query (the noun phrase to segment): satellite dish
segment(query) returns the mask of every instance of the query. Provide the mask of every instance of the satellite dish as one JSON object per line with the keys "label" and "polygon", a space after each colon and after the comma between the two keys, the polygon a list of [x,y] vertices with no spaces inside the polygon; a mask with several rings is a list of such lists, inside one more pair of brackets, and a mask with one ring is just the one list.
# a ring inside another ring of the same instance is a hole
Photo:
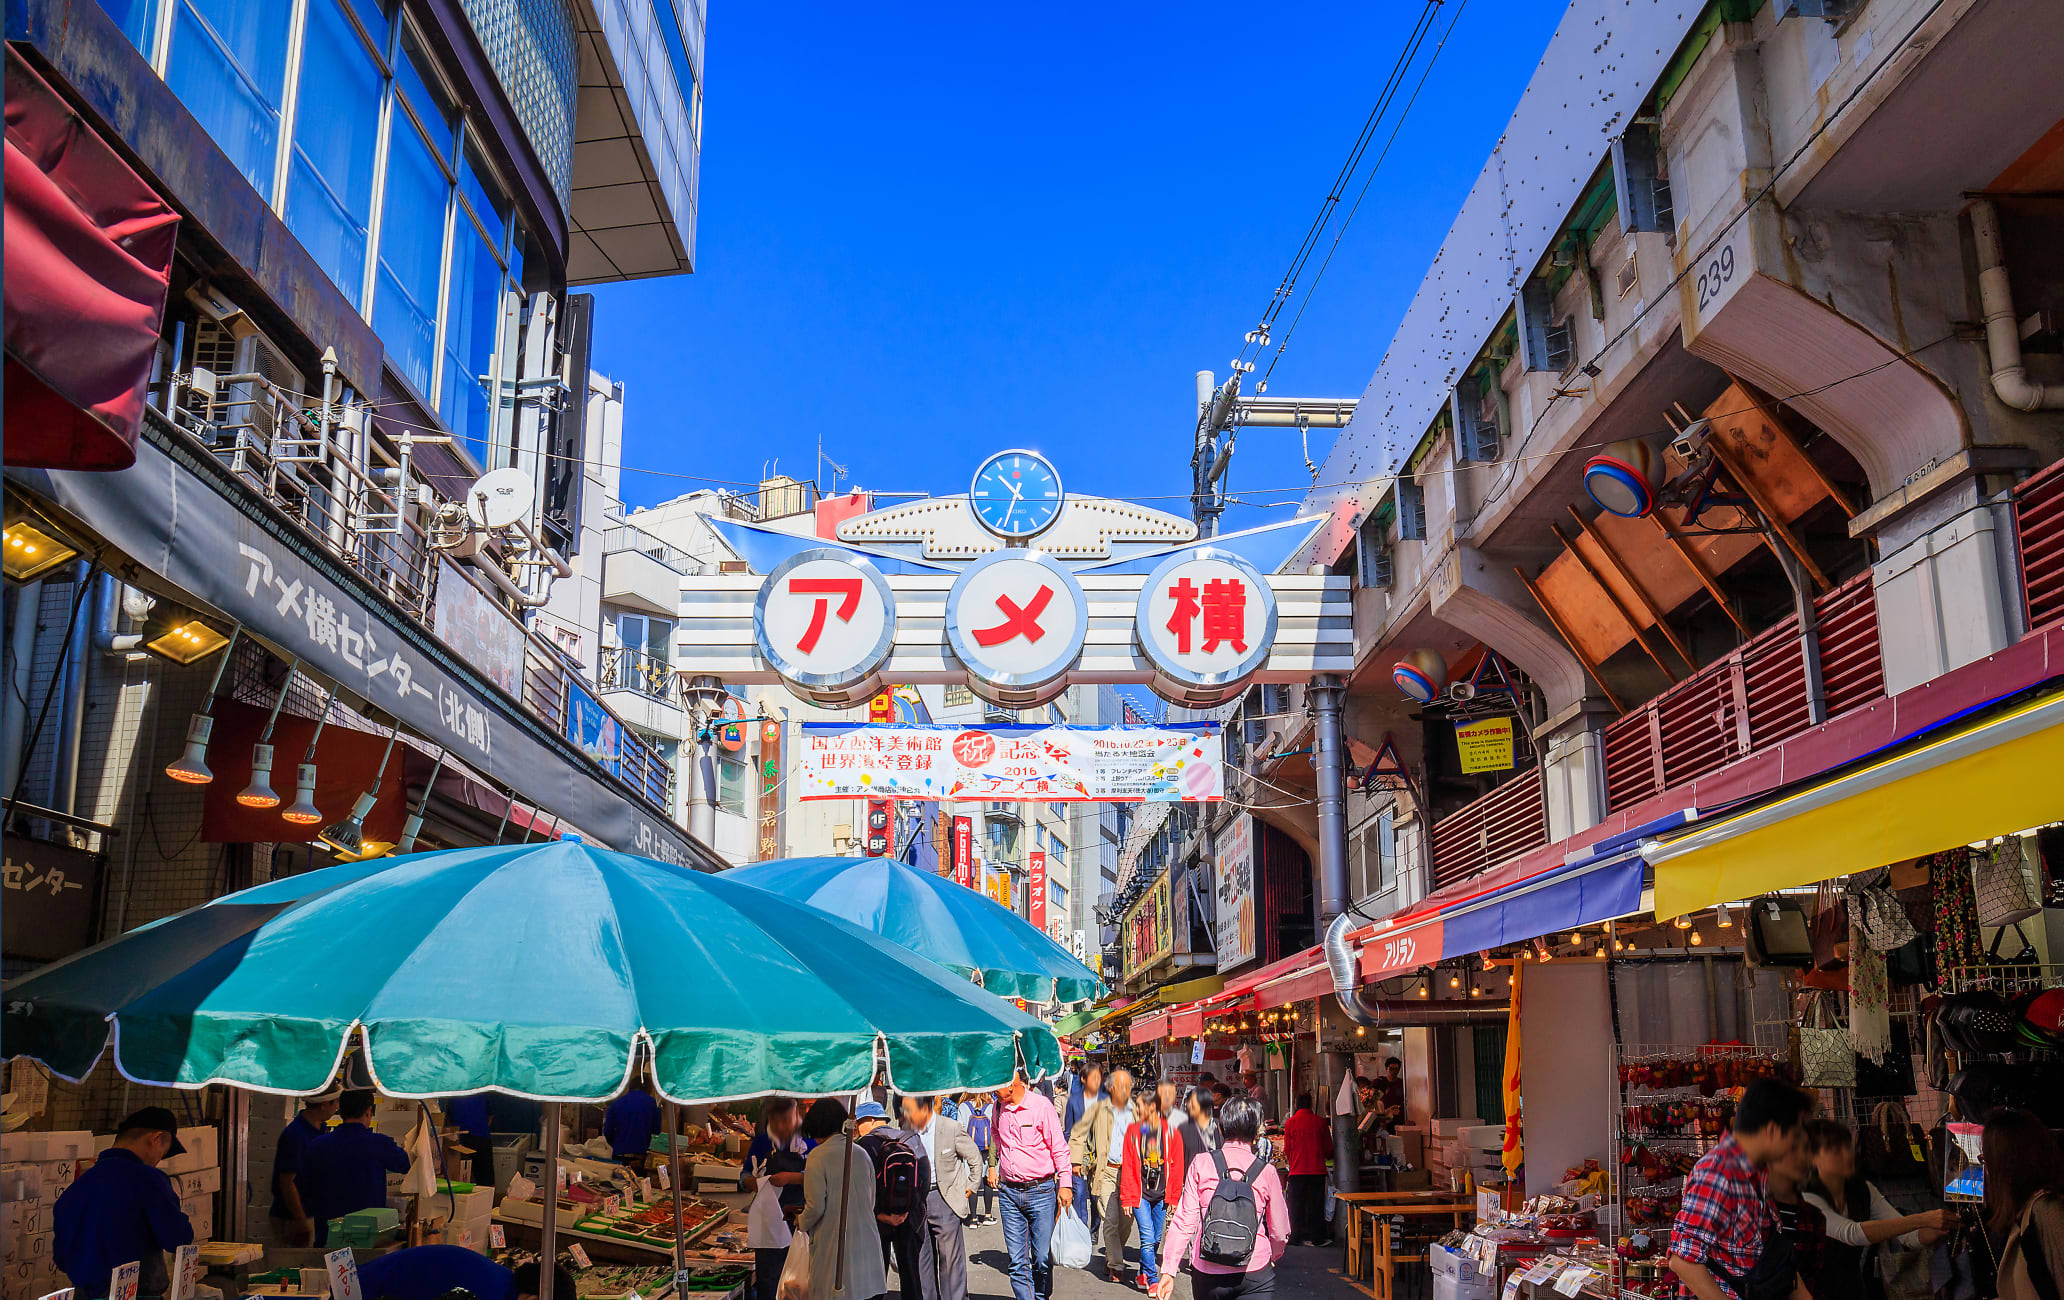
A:
{"label": "satellite dish", "polygon": [[535,498],[535,490],[530,472],[513,466],[492,471],[478,479],[468,490],[465,504],[468,516],[477,528],[497,529],[511,526],[527,518]]}

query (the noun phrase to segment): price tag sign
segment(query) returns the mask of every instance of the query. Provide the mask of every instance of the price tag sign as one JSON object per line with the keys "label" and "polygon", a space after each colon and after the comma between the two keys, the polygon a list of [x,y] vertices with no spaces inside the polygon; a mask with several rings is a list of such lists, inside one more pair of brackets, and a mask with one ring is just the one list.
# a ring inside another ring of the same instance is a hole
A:
{"label": "price tag sign", "polygon": [[661,1189],[669,1189],[671,1185],[671,1162],[659,1165],[657,1169],[658,1184]]}
{"label": "price tag sign", "polygon": [[1198,1039],[1193,1043],[1192,1054],[1192,1065],[1200,1065],[1204,1062],[1206,1046],[1202,1039]]}
{"label": "price tag sign", "polygon": [[1544,1258],[1536,1261],[1523,1275],[1524,1282],[1533,1285],[1538,1285],[1546,1282],[1556,1274],[1561,1265],[1562,1261],[1551,1258]]}
{"label": "price tag sign", "polygon": [[193,1300],[200,1277],[200,1269],[197,1245],[191,1243],[179,1247],[174,1251],[167,1295],[169,1300]]}
{"label": "price tag sign", "polygon": [[603,1200],[603,1214],[614,1214],[621,1208],[622,1202],[619,1196],[611,1195]]}
{"label": "price tag sign", "polygon": [[1594,1271],[1583,1264],[1571,1264],[1561,1275],[1554,1284],[1554,1290],[1567,1297],[1575,1297],[1586,1283],[1593,1275]]}
{"label": "price tag sign", "polygon": [[693,1276],[689,1270],[684,1269],[676,1272],[674,1276],[674,1290],[676,1297],[683,1296],[690,1293],[689,1279]]}
{"label": "price tag sign", "polygon": [[490,1246],[496,1249],[503,1249],[507,1246],[505,1229],[501,1223],[494,1223],[489,1226]]}
{"label": "price tag sign", "polygon": [[39,1300],[73,1300],[74,1288],[64,1288],[39,1298]]}
{"label": "price tag sign", "polygon": [[140,1263],[131,1262],[119,1266],[112,1272],[110,1290],[110,1300],[136,1300],[138,1293],[140,1274]]}
{"label": "price tag sign", "polygon": [[656,1199],[652,1180],[647,1177],[639,1177],[638,1182],[640,1198],[644,1201],[650,1202]]}
{"label": "price tag sign", "polygon": [[330,1285],[330,1300],[362,1300],[362,1292],[353,1251],[347,1247],[324,1254],[324,1263]]}
{"label": "price tag sign", "polygon": [[592,1266],[590,1259],[583,1247],[579,1242],[569,1245],[569,1253],[578,1268],[585,1270]]}
{"label": "price tag sign", "polygon": [[1524,1277],[1520,1271],[1514,1270],[1508,1277],[1502,1290],[1501,1300],[1517,1300]]}

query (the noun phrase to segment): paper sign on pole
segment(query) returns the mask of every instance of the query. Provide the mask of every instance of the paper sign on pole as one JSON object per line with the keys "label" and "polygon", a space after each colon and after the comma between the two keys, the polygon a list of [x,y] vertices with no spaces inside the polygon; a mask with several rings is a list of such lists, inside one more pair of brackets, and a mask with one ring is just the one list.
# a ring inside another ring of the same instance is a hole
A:
{"label": "paper sign on pole", "polygon": [[353,1251],[347,1247],[327,1253],[324,1258],[330,1289],[330,1300],[362,1300],[362,1290]]}
{"label": "paper sign on pole", "polygon": [[1201,1038],[1193,1042],[1191,1060],[1191,1065],[1201,1066],[1205,1058],[1206,1046],[1205,1041]]}
{"label": "paper sign on pole", "polygon": [[1513,720],[1508,716],[1456,723],[1456,735],[1461,771],[1468,774],[1511,769],[1515,766]]}
{"label": "paper sign on pole", "polygon": [[490,1226],[490,1246],[495,1249],[506,1249],[506,1235],[503,1225],[493,1222]]}
{"label": "paper sign on pole", "polygon": [[110,1300],[137,1300],[140,1275],[140,1263],[131,1262],[119,1266],[113,1270],[110,1287]]}

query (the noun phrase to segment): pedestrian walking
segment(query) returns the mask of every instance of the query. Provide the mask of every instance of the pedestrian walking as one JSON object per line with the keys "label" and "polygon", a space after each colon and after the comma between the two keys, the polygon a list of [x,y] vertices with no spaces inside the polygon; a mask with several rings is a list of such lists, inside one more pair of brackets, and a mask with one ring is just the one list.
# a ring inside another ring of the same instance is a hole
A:
{"label": "pedestrian walking", "polygon": [[1285,1156],[1288,1173],[1288,1194],[1292,1244],[1331,1245],[1331,1230],[1325,1216],[1326,1161],[1331,1142],[1327,1121],[1314,1112],[1312,1095],[1308,1092],[1296,1096],[1293,1112],[1284,1125]]}
{"label": "pedestrian walking", "polygon": [[935,1097],[905,1096],[902,1100],[904,1127],[919,1137],[927,1154],[931,1178],[919,1223],[921,1236],[919,1272],[925,1300],[967,1300],[966,1259],[961,1221],[968,1208],[970,1188],[984,1175],[981,1153],[957,1120],[937,1111]]}
{"label": "pedestrian walking", "polygon": [[1667,1265],[1695,1300],[1807,1300],[1789,1240],[1780,1233],[1769,1199],[1767,1170],[1804,1144],[1804,1123],[1815,1103],[1810,1095],[1778,1079],[1761,1079],[1749,1085],[1736,1108],[1730,1133],[1698,1160],[1685,1180],[1681,1204],[1671,1229]]}
{"label": "pedestrian walking", "polygon": [[1135,1098],[1136,1118],[1125,1133],[1119,1199],[1137,1222],[1140,1241],[1140,1273],[1133,1281],[1144,1291],[1159,1282],[1157,1255],[1166,1225],[1166,1200],[1172,1178],[1179,1188],[1185,1158],[1179,1133],[1161,1108],[1157,1093],[1142,1092]]}
{"label": "pedestrian walking", "polygon": [[[1290,1232],[1284,1189],[1273,1166],[1261,1159],[1255,1146],[1261,1131],[1261,1110],[1255,1102],[1244,1098],[1229,1101],[1218,1121],[1223,1147],[1191,1160],[1177,1205],[1172,1213],[1164,1247],[1160,1280],[1151,1291],[1152,1300],[1168,1300],[1174,1289],[1176,1273],[1187,1263],[1193,1268],[1192,1300],[1248,1300],[1274,1296],[1274,1265],[1284,1254]],[[1213,1231],[1203,1233],[1208,1219]]]}
{"label": "pedestrian walking", "polygon": [[902,1300],[924,1300],[922,1257],[924,1199],[931,1177],[928,1158],[915,1134],[891,1124],[885,1108],[871,1101],[863,1101],[854,1109],[855,1132],[859,1146],[874,1163],[876,1186],[875,1218],[885,1268],[892,1263],[897,1272]]}
{"label": "pedestrian walking", "polygon": [[1217,1149],[1219,1144],[1215,1103],[1211,1093],[1200,1086],[1191,1088],[1185,1097],[1181,1120],[1178,1125],[1183,1138],[1184,1150],[1193,1162],[1195,1155]]}
{"label": "pedestrian walking", "polygon": [[[987,1169],[993,1164],[995,1156],[994,1130],[997,1102],[992,1094],[981,1094],[966,1109],[968,1135],[982,1155],[984,1174],[978,1177],[969,1202],[969,1213],[963,1221],[970,1226],[997,1225],[996,1206],[996,1188],[986,1176]],[[975,1209],[979,1198],[980,1210]]]}
{"label": "pedestrian walking", "polygon": [[804,1133],[816,1142],[806,1163],[804,1183],[805,1205],[796,1227],[809,1236],[810,1300],[876,1300],[886,1292],[886,1273],[878,1246],[874,1213],[876,1180],[874,1165],[864,1150],[857,1149],[845,1131],[847,1112],[842,1101],[824,1097],[813,1104],[804,1122]]}
{"label": "pedestrian walking", "polygon": [[[1072,1135],[1086,1112],[1094,1103],[1104,1097],[1103,1074],[1101,1066],[1095,1061],[1085,1061],[1079,1069],[1070,1073],[1068,1101],[1063,1116],[1064,1131]],[[1101,1224],[1101,1208],[1097,1199],[1089,1194],[1089,1184],[1078,1169],[1070,1174],[1075,1200],[1075,1214],[1090,1226],[1093,1240]]]}
{"label": "pedestrian walking", "polygon": [[1073,1200],[1072,1186],[1062,1182],[1069,1170],[1069,1148],[1053,1103],[1031,1091],[1021,1070],[1001,1092],[994,1135],[999,1156],[987,1174],[992,1185],[1000,1188],[1000,1205],[1015,1300],[1050,1300],[1053,1292],[1050,1252],[1057,1205],[1065,1209]]}
{"label": "pedestrian walking", "polygon": [[805,1207],[804,1174],[809,1144],[800,1132],[800,1113],[795,1098],[776,1096],[764,1102],[761,1126],[748,1150],[740,1188],[755,1195],[748,1217],[748,1246],[755,1251],[755,1300],[776,1300],[779,1278],[791,1240],[790,1222]]}
{"label": "pedestrian walking", "polygon": [[1121,1283],[1127,1276],[1124,1254],[1133,1227],[1132,1218],[1119,1199],[1119,1177],[1122,1169],[1124,1135],[1132,1122],[1132,1076],[1122,1068],[1111,1072],[1105,1097],[1090,1103],[1070,1134],[1071,1161],[1076,1176],[1088,1182],[1091,1199],[1101,1207],[1101,1242],[1108,1280]]}

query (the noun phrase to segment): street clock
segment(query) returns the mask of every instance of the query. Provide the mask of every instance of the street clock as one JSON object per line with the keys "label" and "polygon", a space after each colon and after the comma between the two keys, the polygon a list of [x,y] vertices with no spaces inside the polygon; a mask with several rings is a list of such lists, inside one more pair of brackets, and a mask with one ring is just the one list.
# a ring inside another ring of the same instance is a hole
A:
{"label": "street clock", "polygon": [[985,460],[974,473],[969,494],[971,507],[980,523],[996,536],[1012,541],[1026,540],[1048,529],[1057,520],[1065,500],[1060,475],[1046,459],[1032,451],[1016,449],[999,452]]}

